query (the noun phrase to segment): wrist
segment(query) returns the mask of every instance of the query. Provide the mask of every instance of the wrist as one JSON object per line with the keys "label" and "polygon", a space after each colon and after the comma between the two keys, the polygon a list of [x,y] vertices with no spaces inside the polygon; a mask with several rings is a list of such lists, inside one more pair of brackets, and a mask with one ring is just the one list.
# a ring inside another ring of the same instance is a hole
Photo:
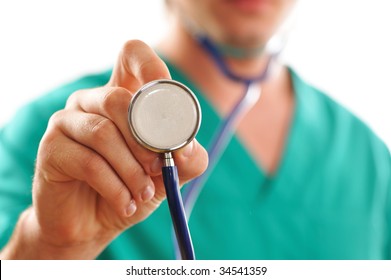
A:
{"label": "wrist", "polygon": [[104,249],[115,236],[114,234],[110,235],[108,234],[88,242],[68,244],[56,244],[47,240],[41,233],[40,227],[37,221],[33,208],[31,207],[22,213],[16,226],[13,234],[9,242],[0,255],[1,259],[82,259],[95,259]]}

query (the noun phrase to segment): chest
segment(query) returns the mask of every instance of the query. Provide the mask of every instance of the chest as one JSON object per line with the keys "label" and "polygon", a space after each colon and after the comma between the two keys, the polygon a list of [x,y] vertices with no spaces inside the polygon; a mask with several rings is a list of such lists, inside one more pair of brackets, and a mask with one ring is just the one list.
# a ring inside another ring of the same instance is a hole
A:
{"label": "chest", "polygon": [[283,97],[275,99],[265,95],[261,96],[260,100],[248,112],[238,126],[237,131],[238,136],[250,152],[253,157],[266,173],[272,174],[276,171],[283,156],[285,145],[288,140],[289,132],[292,122],[294,110],[294,101],[293,94],[287,92]]}
{"label": "chest", "polygon": [[[236,126],[235,132],[250,153],[252,157],[263,170],[269,174],[273,174],[277,169],[283,156],[285,145],[288,140],[295,107],[295,101],[293,85],[289,74],[285,71],[281,70],[278,75],[264,83],[260,84],[260,97],[245,113],[240,116]],[[219,88],[207,89],[208,94],[207,97],[215,109],[222,117],[226,117],[229,113],[236,105],[243,93],[243,89],[236,84],[232,84],[222,83]]]}

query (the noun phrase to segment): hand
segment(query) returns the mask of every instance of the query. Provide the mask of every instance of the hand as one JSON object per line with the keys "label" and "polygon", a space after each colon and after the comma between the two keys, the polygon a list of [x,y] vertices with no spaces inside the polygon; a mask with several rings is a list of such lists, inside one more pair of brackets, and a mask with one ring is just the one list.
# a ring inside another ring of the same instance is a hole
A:
{"label": "hand", "polygon": [[[166,198],[161,173],[162,161],[158,154],[149,151],[138,144],[131,134],[127,122],[127,109],[133,93],[144,84],[152,80],[171,77],[165,65],[149,47],[140,41],[130,41],[123,48],[108,84],[104,87],[79,91],[72,94],[68,100],[65,109],[54,114],[49,122],[48,128],[40,144],[37,159],[33,190],[33,207],[27,210],[22,217],[23,232],[19,231],[30,244],[39,244],[39,256],[32,251],[29,258],[94,258],[107,246],[109,242],[125,229],[147,218],[161,203]],[[207,153],[194,139],[188,146],[174,153],[175,161],[178,167],[181,184],[201,174],[207,166]]]}

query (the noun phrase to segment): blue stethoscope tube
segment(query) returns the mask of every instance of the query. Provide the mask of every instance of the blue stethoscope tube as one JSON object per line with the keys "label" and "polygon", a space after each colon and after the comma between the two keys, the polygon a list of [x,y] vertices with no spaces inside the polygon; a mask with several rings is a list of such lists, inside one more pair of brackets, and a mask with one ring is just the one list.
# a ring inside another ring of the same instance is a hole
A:
{"label": "blue stethoscope tube", "polygon": [[[195,36],[201,46],[212,58],[219,69],[225,76],[231,80],[242,83],[244,86],[244,91],[240,98],[227,116],[223,119],[212,140],[208,149],[209,163],[206,171],[200,176],[188,183],[183,194],[183,202],[185,211],[189,220],[195,204],[202,190],[207,179],[210,175],[225,149],[235,130],[235,127],[238,121],[252,106],[259,97],[262,88],[256,85],[264,81],[268,78],[270,71],[272,62],[278,54],[278,51],[269,57],[264,71],[258,76],[248,78],[237,75],[231,71],[225,62],[216,45],[205,36]],[[180,259],[180,254],[181,250],[175,242],[174,243],[175,253],[176,259]]]}
{"label": "blue stethoscope tube", "polygon": [[183,204],[179,188],[179,180],[178,175],[177,168],[174,164],[171,153],[165,153],[164,163],[162,168],[162,172],[164,184],[166,192],[168,204],[174,229],[177,242],[176,247],[180,251],[180,255],[182,260],[194,260],[195,258],[194,250],[188,225],[186,215]]}

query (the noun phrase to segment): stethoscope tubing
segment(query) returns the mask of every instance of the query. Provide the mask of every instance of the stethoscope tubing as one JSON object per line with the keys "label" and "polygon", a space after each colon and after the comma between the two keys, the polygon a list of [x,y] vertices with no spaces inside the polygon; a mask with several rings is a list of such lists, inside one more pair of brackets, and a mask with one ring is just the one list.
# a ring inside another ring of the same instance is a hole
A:
{"label": "stethoscope tubing", "polygon": [[[188,183],[183,194],[183,202],[185,211],[187,215],[187,219],[189,219],[199,196],[202,191],[206,181],[210,175],[224,151],[236,128],[238,122],[254,104],[259,99],[261,92],[261,88],[259,84],[268,78],[272,65],[273,61],[279,53],[279,51],[269,56],[265,69],[259,76],[247,78],[237,75],[231,71],[224,61],[218,50],[213,43],[206,36],[198,36],[197,39],[199,43],[210,55],[222,73],[229,79],[244,84],[244,91],[240,98],[226,117],[222,121],[213,137],[208,149],[209,163],[206,171],[200,176]],[[174,242],[174,246],[176,259],[180,259],[180,249],[177,243]]]}
{"label": "stethoscope tubing", "polygon": [[194,260],[195,258],[194,250],[191,237],[183,204],[179,188],[179,181],[178,174],[176,166],[163,166],[162,171],[163,179],[167,197],[168,204],[174,229],[177,242],[177,248],[179,249],[181,258],[183,260]]}

